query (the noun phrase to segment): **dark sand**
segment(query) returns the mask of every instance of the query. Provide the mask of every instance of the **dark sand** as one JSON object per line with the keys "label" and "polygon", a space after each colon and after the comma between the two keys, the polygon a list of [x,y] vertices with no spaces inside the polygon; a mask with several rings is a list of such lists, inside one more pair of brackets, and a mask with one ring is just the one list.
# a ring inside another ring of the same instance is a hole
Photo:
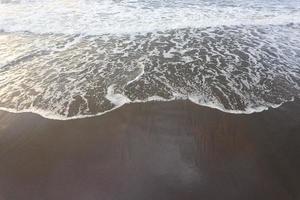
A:
{"label": "dark sand", "polygon": [[199,106],[185,101],[160,103],[132,104],[98,117],[66,121],[48,120],[34,114],[13,114],[0,111],[0,200],[195,200],[279,200],[300,199],[300,104],[298,100],[283,105],[279,108],[259,113],[248,115],[227,114],[214,109]]}

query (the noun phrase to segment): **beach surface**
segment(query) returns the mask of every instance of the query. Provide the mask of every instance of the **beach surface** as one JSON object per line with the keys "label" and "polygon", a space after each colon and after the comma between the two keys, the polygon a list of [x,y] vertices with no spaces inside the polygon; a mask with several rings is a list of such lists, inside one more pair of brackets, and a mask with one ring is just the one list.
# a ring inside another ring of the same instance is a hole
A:
{"label": "beach surface", "polygon": [[300,199],[300,100],[295,100],[275,109],[253,114],[228,114],[215,109],[199,106],[188,101],[154,102],[129,104],[101,116],[74,120],[63,121],[46,119],[36,114],[27,113],[17,114],[0,111],[0,200],[7,200],[151,200],[184,200],[214,200],[218,199],[227,200],[260,200],[279,200]]}

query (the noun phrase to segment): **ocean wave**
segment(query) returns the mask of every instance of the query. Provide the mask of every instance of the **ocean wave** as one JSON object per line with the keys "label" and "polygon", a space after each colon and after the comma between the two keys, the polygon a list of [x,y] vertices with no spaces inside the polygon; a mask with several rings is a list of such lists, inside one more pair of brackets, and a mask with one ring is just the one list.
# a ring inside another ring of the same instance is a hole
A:
{"label": "ocean wave", "polygon": [[217,0],[203,1],[187,0],[189,1],[175,0],[156,1],[150,0],[145,1],[139,0],[134,1],[128,0],[103,0],[99,1],[95,0],[70,0],[66,1],[58,0],[48,0],[38,1],[29,0],[25,1],[4,1],[7,3],[0,3],[0,30],[7,32],[14,32],[27,31],[38,34],[45,34],[49,33],[62,34],[82,34],[89,35],[142,33],[184,28],[197,28],[221,26],[225,25],[229,26],[240,25],[277,25],[289,23],[300,23],[300,5],[299,1],[278,1],[266,2],[261,0],[247,1],[236,0],[234,1],[219,1]]}
{"label": "ocean wave", "polygon": [[[212,102],[204,102],[200,103],[192,98],[189,98],[185,99],[184,97],[168,99],[165,99],[156,95],[145,100],[139,100],[122,102],[122,103],[118,102],[116,107],[106,111],[95,114],[85,115],[79,115],[68,117],[53,113],[53,112],[49,110],[45,110],[34,108],[30,108],[21,110],[17,110],[12,108],[0,107],[0,110],[3,111],[11,113],[19,114],[26,113],[31,113],[36,114],[47,119],[55,120],[59,120],[63,121],[68,120],[82,119],[87,118],[100,116],[108,113],[120,108],[125,105],[129,104],[144,103],[157,102],[161,102],[182,101],[187,100],[200,106],[208,107],[209,108],[216,109],[223,112],[233,114],[250,114],[257,113],[269,110],[271,108],[275,109],[279,107],[288,102],[292,102],[296,99],[293,98],[289,100],[282,102],[278,104],[270,104],[254,108],[248,108],[248,109],[244,111],[238,110],[228,110],[224,108],[221,104],[215,104]],[[119,101],[119,98],[116,100]]]}
{"label": "ocean wave", "polygon": [[284,103],[300,96],[300,10],[297,3],[291,4],[285,1],[267,3],[263,1],[233,1],[182,1],[178,0],[170,1],[72,1],[46,1],[8,1],[0,3],[0,44],[0,109],[12,112],[33,112],[48,118],[64,120],[101,115],[129,103],[157,101],[189,100],[197,104],[218,109],[222,111],[236,114],[260,112],[271,107],[277,107]]}
{"label": "ocean wave", "polygon": [[113,36],[102,37],[94,36],[42,35],[1,33],[0,38],[0,47],[2,54],[0,73],[0,107],[13,111],[32,111],[51,118],[60,119],[70,119],[85,116],[91,116],[101,114],[132,102],[145,102],[154,100],[167,101],[179,99],[188,99],[197,104],[217,108],[226,112],[237,113],[250,113],[276,106],[297,96],[300,90],[299,83],[299,24],[280,26],[254,26],[224,27],[204,29],[183,29],[164,32],[121,37]]}

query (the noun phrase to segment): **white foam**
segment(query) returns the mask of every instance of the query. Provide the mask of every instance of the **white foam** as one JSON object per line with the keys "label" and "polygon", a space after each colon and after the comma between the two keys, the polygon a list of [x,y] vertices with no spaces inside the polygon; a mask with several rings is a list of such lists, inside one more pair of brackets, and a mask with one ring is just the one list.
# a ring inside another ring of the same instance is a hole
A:
{"label": "white foam", "polygon": [[[218,1],[177,0],[171,1],[133,1],[125,0],[120,2],[110,1],[42,0],[44,1],[21,1],[21,3],[0,3],[0,30],[4,29],[4,33],[0,33],[0,103],[5,106],[0,109],[15,113],[30,112],[37,113],[46,118],[63,120],[89,117],[103,114],[130,103],[158,101],[189,100],[199,105],[215,108],[225,112],[239,114],[248,114],[278,107],[298,91],[300,87],[297,83],[299,61],[299,43],[300,35],[295,26],[275,26],[217,27],[209,29],[191,29],[186,27],[196,28],[210,26],[252,24],[256,25],[275,24],[300,23],[300,3],[294,2],[290,4],[284,0],[269,4],[262,0],[245,1],[236,0],[236,5],[219,5]],[[134,33],[138,32],[152,32],[152,34],[121,36],[113,34]],[[241,67],[241,60],[249,65],[246,79]],[[243,51],[250,59],[243,59],[231,50]],[[276,49],[274,57],[263,48]],[[268,66],[263,66],[258,60],[270,62]],[[229,110],[221,103],[222,98],[228,104]],[[225,60],[227,65],[222,67],[221,58]],[[258,29],[265,31],[269,34],[258,33]],[[189,64],[200,59],[200,64]],[[275,81],[283,76],[285,81]],[[213,94],[213,89],[218,90],[219,94]],[[205,58],[201,58],[200,46]],[[20,31],[21,33],[6,33]],[[206,82],[212,79],[216,82]],[[278,89],[276,84],[282,84]],[[226,80],[218,79],[219,76]],[[270,102],[282,102],[277,104]]]}
{"label": "white foam", "polygon": [[[256,64],[259,58],[269,56],[266,52],[260,52],[265,42],[284,45],[291,50],[298,47],[291,45],[287,39],[284,43],[277,39],[282,37],[282,31],[287,29],[283,27],[265,27],[273,38],[261,41],[262,45],[253,49],[257,55],[251,58],[255,64],[248,68],[249,72],[247,79],[241,79],[240,84],[236,82],[237,75],[232,76],[236,71],[234,63],[240,60],[232,59],[227,62],[228,66],[222,67],[219,62],[214,67],[208,66],[204,63],[200,66],[193,66],[185,64],[198,58],[196,54],[185,53],[198,48],[192,46],[193,41],[201,42],[201,32],[213,38],[216,30],[224,30],[223,28],[217,29],[201,30],[200,34],[195,30],[190,32],[186,41],[179,41],[185,30],[177,30],[175,38],[170,38],[170,42],[177,40],[175,47],[166,52],[164,44],[158,45],[153,51],[136,51],[142,48],[144,43],[151,41],[158,42],[161,36],[170,36],[170,33],[154,34],[141,40],[124,38],[119,38],[115,41],[117,37],[103,41],[98,41],[99,37],[86,37],[72,40],[68,43],[62,43],[70,37],[25,35],[21,34],[12,34],[11,38],[17,37],[16,41],[5,38],[0,42],[0,46],[8,41],[7,48],[15,52],[22,52],[27,57],[26,51],[35,52],[29,55],[29,60],[11,65],[11,68],[0,70],[0,83],[1,104],[8,106],[1,109],[13,112],[34,112],[51,119],[72,119],[96,116],[90,113],[103,114],[129,103],[155,101],[189,100],[197,104],[215,108],[225,112],[240,114],[248,114],[265,110],[271,107],[278,107],[282,103],[274,104],[269,102],[283,102],[288,101],[288,96],[281,97],[291,92],[295,84],[289,75],[297,76],[297,60],[292,56],[278,52],[278,56],[284,57],[283,62],[272,66],[272,70]],[[284,75],[291,87],[291,91],[275,91],[279,97],[271,98],[263,94],[272,92],[273,86],[258,85],[265,75],[270,83],[279,75]],[[223,46],[222,40],[226,40],[227,34],[219,41],[214,42],[208,49],[214,55],[221,55],[218,51],[211,48],[216,47],[226,52],[220,56],[231,55],[234,59],[237,55],[231,53],[227,46]],[[239,34],[244,34],[243,42],[258,42],[252,35],[247,33],[263,27],[250,27],[249,30],[243,26],[242,28],[232,28]],[[224,85],[220,83],[211,85],[206,83],[204,79],[215,78],[220,74],[230,81]],[[236,100],[229,97],[233,94],[237,95],[246,106],[235,106]],[[128,91],[126,87],[140,83],[147,85],[146,89],[132,88]],[[43,56],[36,56],[35,54],[46,49],[56,52]],[[225,109],[220,100],[223,96],[229,103],[230,109]],[[172,62],[169,62],[169,52],[180,55],[177,61],[175,55]],[[89,109],[88,103],[93,100],[97,104],[93,111]],[[211,86],[220,91],[222,95],[213,95]],[[243,43],[237,43],[236,50],[244,51]],[[130,97],[131,93],[142,94],[141,97]],[[71,106],[74,101],[78,106],[78,111]],[[219,61],[212,57],[208,61],[208,62]],[[243,91],[239,89],[243,85],[247,88]],[[81,97],[81,102],[75,101],[77,97]],[[296,33],[290,38],[299,38]],[[172,95],[161,97],[161,93]],[[113,106],[107,106],[107,99]],[[194,69],[202,70],[195,74]],[[155,61],[158,65],[153,65],[151,61]],[[285,49],[272,46],[278,50]],[[24,52],[23,44],[27,45]],[[5,60],[7,54],[2,54]],[[258,70],[268,70],[262,73]],[[156,82],[162,85],[155,86]],[[135,48],[138,43],[140,48]],[[167,78],[167,74],[173,77]],[[108,89],[103,85],[109,85]],[[259,93],[253,93],[259,89]],[[97,58],[101,52],[102,56]],[[168,54],[164,58],[164,53]],[[171,66],[166,68],[166,64]]]}
{"label": "white foam", "polygon": [[[37,109],[35,108],[26,109],[18,110],[10,108],[0,107],[0,110],[12,113],[20,114],[21,113],[31,113],[39,115],[47,119],[55,120],[59,120],[63,121],[68,120],[82,119],[87,118],[100,116],[108,113],[120,108],[121,107],[126,104],[144,103],[149,102],[168,102],[176,100],[184,100],[183,98],[175,99],[177,98],[167,99],[157,96],[153,96],[145,100],[125,101],[121,100],[120,102],[119,98],[116,98],[116,99],[118,106],[117,106],[112,109],[102,112],[96,114],[84,115],[78,115],[70,117],[63,116],[58,114],[56,114],[48,110]],[[288,101],[283,102],[279,104],[270,104],[267,106],[262,106],[254,109],[248,109],[244,111],[238,110],[226,110],[222,105],[209,102],[205,102],[199,103],[199,101],[192,98],[187,99],[191,102],[201,106],[207,107],[231,114],[250,114],[257,113],[269,110],[269,108],[277,108],[284,104],[285,103],[289,102],[294,101],[294,98]]]}
{"label": "white foam", "polygon": [[238,1],[234,2],[230,5],[222,4],[218,1],[198,1],[194,0],[184,1],[179,0],[158,2],[156,1],[135,1],[125,0],[121,1],[105,0],[100,1],[92,0],[70,0],[66,1],[58,0],[45,0],[41,1],[22,1],[19,3],[0,3],[0,29],[10,32],[21,31],[27,31],[35,33],[54,33],[95,35],[102,34],[116,34],[159,31],[182,28],[191,27],[197,28],[202,27],[226,25],[249,25],[300,23],[300,5],[299,1],[278,1],[271,3],[260,0],[252,1]]}
{"label": "white foam", "polygon": [[119,107],[125,104],[130,102],[130,101],[125,95],[117,93],[114,93],[114,89],[115,85],[110,85],[107,89],[107,93],[105,97],[107,99],[113,104],[118,107]]}
{"label": "white foam", "polygon": [[189,96],[188,100],[189,99],[192,102],[198,105],[199,105],[215,109],[220,110],[220,111],[232,114],[250,114],[262,112],[267,110],[270,108],[277,108],[284,104],[284,103],[294,101],[294,97],[290,100],[284,101],[278,104],[273,104],[265,102],[264,105],[258,106],[252,106],[254,107],[249,106],[244,110],[235,110],[225,109],[223,105],[215,101],[203,101],[202,97],[200,96]]}

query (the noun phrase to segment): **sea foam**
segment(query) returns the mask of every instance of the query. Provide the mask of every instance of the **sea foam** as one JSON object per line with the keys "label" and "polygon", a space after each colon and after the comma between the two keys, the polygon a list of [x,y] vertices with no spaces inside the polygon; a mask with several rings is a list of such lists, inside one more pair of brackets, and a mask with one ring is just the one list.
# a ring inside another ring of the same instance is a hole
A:
{"label": "sea foam", "polygon": [[231,3],[217,0],[205,1],[187,0],[189,1],[174,0],[156,1],[152,0],[142,1],[138,0],[134,1],[128,0],[117,1],[111,0],[70,0],[66,1],[58,0],[48,0],[36,1],[29,0],[25,1],[8,1],[5,3],[0,3],[0,28],[6,32],[25,31],[36,33],[53,33],[97,35],[102,34],[124,34],[128,33],[162,31],[189,27],[193,28],[219,26],[224,25],[230,26],[235,25],[261,25],[295,23],[300,23],[300,5],[299,1],[289,1],[285,0],[268,2],[261,0],[248,1],[236,0]]}
{"label": "sea foam", "polygon": [[235,114],[259,112],[299,97],[300,93],[300,3],[296,1],[276,1],[268,2],[261,0],[247,1],[237,0],[232,2],[215,0],[207,1],[184,0],[160,1],[149,0],[145,1],[113,1],[105,0],[77,1],[73,0],[14,1],[0,2],[0,68],[0,109],[12,112],[34,112],[48,118],[63,120],[101,115],[128,103],[156,101],[189,100],[197,104],[207,106]]}

